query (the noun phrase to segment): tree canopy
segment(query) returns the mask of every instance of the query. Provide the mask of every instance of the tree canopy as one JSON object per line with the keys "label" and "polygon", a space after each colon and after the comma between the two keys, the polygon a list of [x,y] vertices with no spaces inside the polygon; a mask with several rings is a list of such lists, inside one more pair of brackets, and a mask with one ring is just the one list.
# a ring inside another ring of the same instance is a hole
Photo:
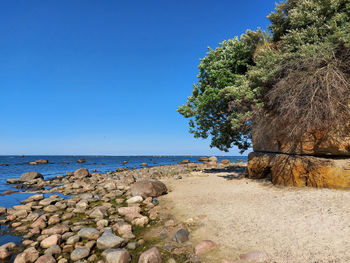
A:
{"label": "tree canopy", "polygon": [[211,146],[226,151],[234,145],[243,151],[251,147],[252,123],[258,126],[261,119],[267,119],[272,128],[277,129],[284,123],[283,127],[292,136],[299,136],[305,131],[312,128],[326,129],[331,125],[342,125],[350,116],[349,108],[350,90],[350,2],[346,0],[288,0],[277,5],[275,11],[268,15],[271,24],[266,32],[260,29],[256,31],[247,30],[241,37],[223,41],[216,49],[209,49],[207,56],[200,61],[199,67],[198,82],[193,85],[193,91],[186,104],[177,109],[183,116],[190,119],[190,131],[196,137],[206,138],[211,137]]}

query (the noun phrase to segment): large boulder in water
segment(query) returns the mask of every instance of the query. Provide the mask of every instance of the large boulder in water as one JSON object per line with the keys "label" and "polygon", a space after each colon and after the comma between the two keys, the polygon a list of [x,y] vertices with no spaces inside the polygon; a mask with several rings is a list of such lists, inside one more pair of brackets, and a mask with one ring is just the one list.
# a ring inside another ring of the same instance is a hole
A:
{"label": "large boulder in water", "polygon": [[134,196],[141,196],[145,199],[148,197],[157,197],[167,193],[167,188],[164,183],[158,180],[151,179],[149,180],[144,180],[138,181],[131,186],[131,194]]}
{"label": "large boulder in water", "polygon": [[50,162],[46,159],[38,159],[40,160],[36,160],[35,163],[40,164],[47,164]]}
{"label": "large boulder in water", "polygon": [[31,181],[35,179],[42,179],[44,178],[42,174],[39,173],[34,171],[30,171],[30,172],[23,173],[20,178],[19,180],[22,181]]}

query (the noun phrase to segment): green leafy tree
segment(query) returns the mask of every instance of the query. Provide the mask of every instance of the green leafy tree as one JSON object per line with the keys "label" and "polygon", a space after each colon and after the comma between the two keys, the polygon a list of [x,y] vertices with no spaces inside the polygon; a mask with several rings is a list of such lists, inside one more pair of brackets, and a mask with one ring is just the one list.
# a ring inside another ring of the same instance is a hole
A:
{"label": "green leafy tree", "polygon": [[[190,131],[197,137],[206,138],[210,136],[212,140],[211,146],[226,151],[235,144],[243,151],[250,147],[253,119],[255,127],[254,132],[259,132],[259,123],[267,123],[271,129],[281,129],[290,134],[295,140],[306,131],[312,129],[326,130],[331,126],[344,127],[350,117],[349,103],[350,97],[350,0],[288,0],[277,5],[275,11],[268,16],[271,22],[269,28],[271,36],[261,30],[255,31],[247,31],[240,39],[236,38],[222,42],[216,49],[210,49],[206,57],[202,59],[199,65],[198,83],[193,86],[193,91],[186,104],[177,109],[181,114],[190,119]],[[344,132],[350,132],[350,128]]]}
{"label": "green leafy tree", "polygon": [[205,58],[201,59],[199,66],[198,83],[194,85],[192,94],[188,99],[187,104],[179,107],[178,111],[185,117],[190,119],[190,131],[196,137],[206,138],[210,135],[212,138],[211,146],[227,152],[232,145],[237,145],[240,149],[246,149],[250,146],[249,142],[251,129],[251,114],[252,108],[257,102],[257,95],[255,90],[251,90],[245,75],[249,66],[254,65],[253,56],[257,46],[262,45],[266,42],[267,34],[260,30],[255,32],[249,31],[239,39],[237,37],[223,42],[215,49],[210,48]]}

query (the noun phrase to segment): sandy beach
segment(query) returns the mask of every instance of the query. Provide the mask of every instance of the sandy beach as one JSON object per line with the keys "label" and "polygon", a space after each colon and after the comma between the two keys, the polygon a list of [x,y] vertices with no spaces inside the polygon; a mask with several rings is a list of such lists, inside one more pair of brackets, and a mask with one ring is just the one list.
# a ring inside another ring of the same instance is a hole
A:
{"label": "sandy beach", "polygon": [[350,191],[307,188],[294,188],[274,186],[270,182],[245,179],[231,179],[237,175],[235,172],[226,172],[208,173],[196,172],[193,176],[178,180],[168,179],[164,181],[170,190],[169,194],[161,197],[162,204],[172,207],[171,212],[180,220],[193,219],[199,222],[199,227],[191,233],[190,241],[196,244],[201,240],[208,239],[212,240],[219,246],[216,250],[206,255],[204,262],[221,262],[222,259],[239,260],[239,255],[251,251],[265,251],[268,255],[268,262],[282,263],[287,262],[350,262]]}

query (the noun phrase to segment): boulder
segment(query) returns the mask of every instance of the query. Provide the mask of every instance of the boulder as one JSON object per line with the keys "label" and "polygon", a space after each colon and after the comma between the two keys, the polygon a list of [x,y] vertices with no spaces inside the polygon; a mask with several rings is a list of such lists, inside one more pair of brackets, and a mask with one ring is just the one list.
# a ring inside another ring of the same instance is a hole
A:
{"label": "boulder", "polygon": [[320,188],[326,187],[327,188],[350,189],[350,159],[342,158],[330,158],[310,156],[293,155],[273,153],[263,153],[253,152],[248,155],[248,177],[254,179],[269,179],[275,184],[279,184],[287,186],[298,186],[296,187],[306,186]]}
{"label": "boulder", "polygon": [[127,200],[126,202],[129,204],[141,203],[143,200],[142,196],[134,196],[128,199]]}
{"label": "boulder", "polygon": [[167,189],[165,185],[165,184],[158,180],[155,180],[152,179],[148,180],[144,180],[138,181],[131,186],[131,192],[132,196],[142,196],[144,199],[148,197],[157,197],[167,193]]}
{"label": "boulder", "polygon": [[190,160],[188,159],[184,159],[178,163],[182,164],[186,164],[190,163]]}
{"label": "boulder", "polygon": [[101,206],[94,208],[94,210],[90,213],[89,217],[94,218],[100,219],[104,218],[107,214],[106,208],[102,206]]}
{"label": "boulder", "polygon": [[42,174],[39,173],[34,171],[30,171],[30,172],[23,173],[20,178],[19,180],[22,181],[31,181],[35,179],[42,179],[44,178]]}
{"label": "boulder", "polygon": [[131,259],[129,252],[125,249],[106,249],[102,254],[106,261],[106,263],[128,263],[132,260]]}
{"label": "boulder", "polygon": [[14,261],[14,263],[31,263],[35,262],[38,258],[39,257],[39,253],[34,247],[30,247],[26,249],[21,253],[17,255]]}
{"label": "boulder", "polygon": [[61,240],[61,235],[55,234],[56,235],[52,235],[48,237],[41,241],[40,246],[43,248],[48,248],[55,245],[59,244],[60,238]]}
{"label": "boulder", "polygon": [[45,250],[44,254],[51,255],[60,255],[62,251],[61,247],[58,245],[54,245]]}
{"label": "boulder", "polygon": [[217,163],[218,162],[218,158],[214,156],[212,156],[208,158],[208,162]]}
{"label": "boulder", "polygon": [[87,161],[85,159],[81,158],[77,160],[77,163],[85,163]]}
{"label": "boulder", "polygon": [[70,257],[72,261],[76,261],[80,260],[89,256],[90,252],[88,248],[84,247],[80,247],[75,249],[74,249],[71,254]]}
{"label": "boulder", "polygon": [[183,229],[179,229],[175,234],[173,240],[179,243],[181,243],[185,242],[189,240],[189,236],[190,234],[187,230]]}
{"label": "boulder", "polygon": [[253,129],[253,137],[252,135],[253,149],[256,152],[266,152],[292,154],[305,154],[317,156],[322,156],[326,155],[335,156],[350,156],[350,134],[331,128],[327,131],[313,130],[306,131],[297,141],[289,138],[288,134],[280,132],[284,129],[276,130],[271,130],[271,129],[267,122],[265,125],[260,126],[255,129],[259,129],[259,132],[254,131],[254,126]]}
{"label": "boulder", "polygon": [[8,178],[6,181],[7,184],[17,184],[23,182],[18,178]]}
{"label": "boulder", "polygon": [[93,228],[83,228],[78,232],[78,236],[82,238],[85,238],[91,240],[97,240],[99,238],[100,234],[100,233],[97,229]]}
{"label": "boulder", "polygon": [[81,169],[77,169],[74,173],[74,176],[81,177],[86,177],[90,175],[89,171],[87,170],[89,169],[83,168],[79,168]]}
{"label": "boulder", "polygon": [[0,259],[1,261],[6,259],[10,257],[11,255],[9,251],[5,248],[0,248]]}
{"label": "boulder", "polygon": [[119,237],[114,234],[113,233],[111,229],[107,230],[102,234],[102,236],[97,239],[97,246],[98,248],[103,250],[111,248],[117,248],[121,246],[124,242],[124,239]]}
{"label": "boulder", "polygon": [[221,162],[220,163],[224,165],[226,165],[230,164],[230,160],[221,160]]}
{"label": "boulder", "polygon": [[46,159],[38,159],[40,160],[36,160],[35,163],[38,164],[47,164],[50,162]]}
{"label": "boulder", "polygon": [[198,160],[198,161],[203,162],[208,162],[209,161],[209,157],[200,157]]}
{"label": "boulder", "polygon": [[139,258],[138,263],[160,263],[162,262],[161,255],[159,251],[156,247],[154,247],[142,253]]}
{"label": "boulder", "polygon": [[71,229],[68,226],[64,225],[58,225],[54,226],[54,227],[43,230],[42,233],[44,235],[52,235],[59,234],[61,235],[69,231]]}

